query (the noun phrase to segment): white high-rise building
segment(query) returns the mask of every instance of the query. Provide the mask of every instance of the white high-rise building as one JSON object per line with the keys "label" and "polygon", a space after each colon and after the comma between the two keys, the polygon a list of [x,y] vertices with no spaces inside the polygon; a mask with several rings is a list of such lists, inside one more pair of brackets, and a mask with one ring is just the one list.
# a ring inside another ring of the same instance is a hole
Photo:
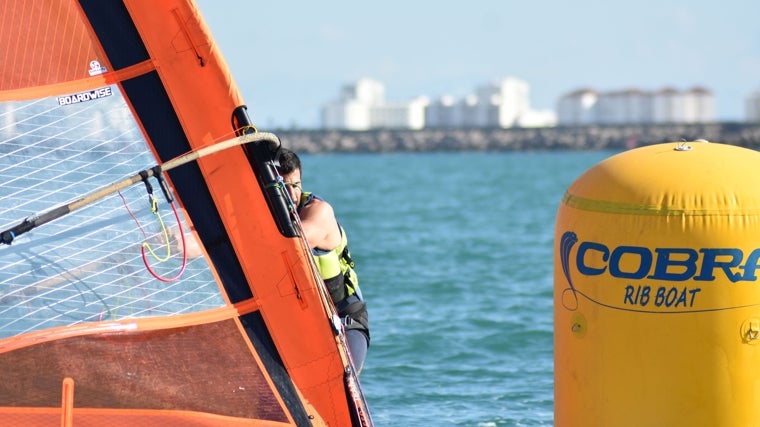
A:
{"label": "white high-rise building", "polygon": [[559,124],[568,125],[585,125],[595,123],[596,119],[595,109],[599,96],[597,92],[591,89],[581,89],[572,92],[560,98],[557,107]]}
{"label": "white high-rise building", "polygon": [[627,90],[610,92],[599,94],[597,103],[595,107],[596,111],[596,123],[605,124],[635,124],[651,122],[652,118],[651,101],[651,95],[636,89],[629,89]]}
{"label": "white high-rise building", "polygon": [[444,96],[430,104],[426,111],[426,128],[485,127],[500,128],[523,127],[543,127],[556,125],[556,114],[552,111],[535,111],[530,109],[529,94],[529,87],[527,83],[516,78],[508,77],[487,85],[478,87],[474,94],[468,95],[457,101],[451,96]]}
{"label": "white high-rise building", "polygon": [[686,91],[682,92],[681,95],[683,98],[683,115],[681,118],[682,122],[691,123],[699,123],[714,122],[716,117],[713,94],[704,87],[694,87]]}
{"label": "white high-rise building", "polygon": [[652,122],[657,123],[698,123],[711,122],[715,121],[714,101],[712,93],[708,90],[700,87],[696,87],[683,92],[672,88],[666,88],[652,94],[653,102],[652,106],[653,110]]}
{"label": "white high-rise building", "polygon": [[552,127],[557,126],[557,114],[551,110],[531,110],[519,116],[516,124],[518,127],[525,128]]}
{"label": "white high-rise building", "polygon": [[408,102],[401,102],[387,103],[370,107],[370,128],[382,128],[391,129],[395,128],[412,129],[422,129],[425,125],[425,109],[429,103],[428,99],[423,96]]}
{"label": "white high-rise building", "polygon": [[322,109],[322,127],[330,129],[365,130],[380,128],[422,129],[425,125],[425,109],[428,104],[428,98],[420,97],[408,102],[396,102],[390,103],[385,101],[385,89],[383,84],[371,79],[364,78],[351,85],[347,85],[342,88],[339,99],[325,105]]}
{"label": "white high-rise building", "polygon": [[370,79],[361,79],[354,84],[343,87],[339,99],[324,106],[322,110],[322,124],[324,128],[356,130],[364,130],[380,128],[394,128],[415,129],[443,127],[451,128],[464,127],[493,127],[506,128],[520,126],[529,127],[556,126],[556,115],[551,111],[531,111],[529,99],[529,87],[527,83],[516,78],[508,77],[491,84],[479,87],[474,94],[468,95],[459,100],[445,96],[431,103],[427,97],[422,96],[406,102],[386,102],[383,84]]}
{"label": "white high-rise building", "polygon": [[715,121],[714,98],[711,92],[701,87],[696,87],[685,91],[680,91],[673,88],[665,88],[656,92],[646,92],[634,89],[620,91],[602,92],[586,89],[573,92],[562,97],[558,103],[559,123],[563,125],[614,124],[679,123],[702,123]]}
{"label": "white high-rise building", "polygon": [[508,77],[489,85],[478,88],[476,94],[483,109],[488,110],[496,109],[496,116],[494,121],[493,113],[483,113],[484,119],[488,121],[477,125],[482,126],[508,128],[516,126],[520,117],[530,111],[529,92],[529,87],[527,83],[516,78]]}
{"label": "white high-rise building", "polygon": [[682,99],[679,95],[677,90],[673,88],[667,87],[652,94],[652,123],[675,123],[679,121],[682,108]]}
{"label": "white high-rise building", "polygon": [[425,111],[425,127],[436,128],[452,128],[461,127],[463,122],[462,114],[462,110],[456,106],[457,101],[451,96],[443,96],[429,104]]}
{"label": "white high-rise building", "polygon": [[[460,111],[461,123],[460,127],[479,127],[486,126],[487,118],[487,108],[484,108],[486,104],[479,99],[476,95],[468,95],[459,101],[456,106]],[[490,103],[491,99],[488,100]]]}
{"label": "white high-rise building", "polygon": [[363,78],[358,80],[355,84],[344,86],[341,95],[341,100],[355,100],[364,104],[372,106],[381,105],[385,103],[385,88],[383,84],[374,80],[366,78]]}
{"label": "white high-rise building", "polygon": [[373,107],[385,104],[385,90],[383,84],[371,79],[363,78],[353,84],[344,86],[341,90],[339,99],[325,105],[322,109],[322,124],[324,128],[333,129],[366,130],[372,128],[372,116],[371,111]]}

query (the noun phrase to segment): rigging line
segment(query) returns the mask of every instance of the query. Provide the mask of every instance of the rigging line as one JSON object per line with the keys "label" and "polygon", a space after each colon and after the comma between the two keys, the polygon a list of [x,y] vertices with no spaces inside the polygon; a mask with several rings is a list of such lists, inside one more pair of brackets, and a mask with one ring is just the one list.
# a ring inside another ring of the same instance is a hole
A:
{"label": "rigging line", "polygon": [[[140,230],[145,240],[142,245],[144,254],[144,249],[147,248],[153,258],[160,262],[164,262],[168,261],[171,255],[170,246],[171,248],[171,243],[166,225],[158,210],[158,202],[153,193],[152,188],[147,179],[144,180],[149,196],[149,203],[151,211],[156,217],[161,227],[161,233],[164,237],[166,244],[166,251],[167,253],[165,257],[159,257],[153,249],[148,241],[149,237],[145,230],[135,215],[129,207],[126,199],[120,191],[118,193],[121,198],[125,208]],[[163,181],[162,175],[158,175],[160,181]],[[167,198],[171,204],[171,200],[168,196]],[[183,251],[184,249],[184,239],[183,241]],[[175,208],[172,203],[172,208]],[[181,224],[178,225],[181,229]]]}
{"label": "rigging line", "polygon": [[161,276],[156,272],[153,269],[148,261],[145,250],[146,244],[143,245],[141,251],[144,264],[150,274],[155,278],[163,282],[172,282],[180,278],[186,269],[187,263],[187,255],[186,244],[183,227],[173,199],[170,203],[177,221],[182,243],[182,264],[180,269],[175,276],[168,278]]}
{"label": "rigging line", "polygon": [[174,277],[167,278],[160,275],[151,267],[146,255],[146,248],[156,260],[162,263],[169,260],[171,253],[171,244],[166,227],[158,211],[157,199],[153,195],[152,187],[148,180],[147,173],[142,174],[144,178],[144,182],[148,193],[152,212],[158,217],[166,243],[167,254],[165,258],[159,258],[155,253],[150,245],[147,241],[143,243],[141,250],[142,258],[148,272],[155,278],[163,282],[171,282],[179,279],[186,269],[187,261],[187,257],[186,244],[183,227],[172,195],[166,182],[161,172],[156,172],[155,176],[159,183],[167,201],[169,202],[177,221],[178,231],[181,237],[182,247],[181,246],[182,258],[181,268]]}
{"label": "rigging line", "polygon": [[[171,244],[167,228],[159,211],[156,198],[152,196],[151,199],[151,211],[156,217],[160,225],[161,229],[161,233],[164,238],[166,249],[166,256],[162,257],[158,256],[148,241],[143,242],[142,247],[150,252],[154,259],[162,263],[168,261],[171,256]],[[174,206],[172,203],[172,209]]]}
{"label": "rigging line", "polygon": [[225,140],[210,146],[200,148],[175,158],[149,169],[143,170],[136,174],[122,180],[103,187],[65,205],[54,208],[39,214],[28,217],[14,227],[0,232],[0,243],[10,245],[15,238],[33,229],[84,207],[120,190],[133,185],[143,180],[143,175],[154,176],[161,172],[165,172],[198,159],[230,148],[250,143],[269,143],[279,147],[280,142],[276,135],[264,132],[246,134]]}
{"label": "rigging line", "polygon": [[[145,170],[140,172],[148,195],[149,205],[152,213],[157,216],[160,225],[166,242],[167,254],[165,258],[158,257],[150,245],[147,241],[143,242],[143,257],[146,247],[156,261],[163,262],[168,261],[171,255],[170,248],[170,244],[168,234],[162,218],[158,210],[158,202],[153,193],[153,188],[148,179],[148,174]],[[156,178],[162,186],[166,199],[170,203],[174,200],[168,188],[164,188],[163,174],[160,171],[155,173]],[[144,259],[145,262],[147,267],[147,260]]]}
{"label": "rigging line", "polygon": [[145,238],[147,239],[147,234],[142,226],[133,212],[129,207],[126,199],[121,192],[122,191],[118,191],[118,193],[122,200],[124,206],[129,214],[137,225],[140,230]]}

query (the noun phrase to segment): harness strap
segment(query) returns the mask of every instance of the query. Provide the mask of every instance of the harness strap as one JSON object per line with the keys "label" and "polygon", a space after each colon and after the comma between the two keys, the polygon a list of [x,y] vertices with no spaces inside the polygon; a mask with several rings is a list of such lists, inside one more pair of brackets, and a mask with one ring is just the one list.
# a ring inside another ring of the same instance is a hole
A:
{"label": "harness strap", "polygon": [[340,255],[348,264],[350,267],[354,268],[355,264],[353,260],[350,255],[349,248],[348,250],[348,245],[346,245]]}
{"label": "harness strap", "polygon": [[[340,314],[344,314],[348,308],[352,305],[363,301],[355,294],[352,294],[336,304],[336,308]],[[362,309],[358,306],[356,310],[350,310],[353,312],[357,312]],[[352,312],[348,314],[353,314]]]}

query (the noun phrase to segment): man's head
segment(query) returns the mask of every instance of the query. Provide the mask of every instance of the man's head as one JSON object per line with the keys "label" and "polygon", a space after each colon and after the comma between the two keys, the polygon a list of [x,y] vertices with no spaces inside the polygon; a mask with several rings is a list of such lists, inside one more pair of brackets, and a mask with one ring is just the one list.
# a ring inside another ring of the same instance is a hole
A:
{"label": "man's head", "polygon": [[280,174],[284,176],[296,170],[301,170],[301,164],[300,159],[296,153],[284,147],[280,149],[279,161],[279,165],[277,169]]}
{"label": "man's head", "polygon": [[285,148],[281,148],[279,159],[278,173],[283,177],[284,183],[292,201],[296,204],[298,204],[302,193],[301,180],[301,163],[299,158],[295,152]]}

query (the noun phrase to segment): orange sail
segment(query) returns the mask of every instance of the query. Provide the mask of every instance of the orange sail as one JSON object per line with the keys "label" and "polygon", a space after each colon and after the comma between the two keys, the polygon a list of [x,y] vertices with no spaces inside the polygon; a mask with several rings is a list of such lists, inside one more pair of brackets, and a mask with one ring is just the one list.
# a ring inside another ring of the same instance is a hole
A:
{"label": "orange sail", "polygon": [[279,145],[276,135],[258,132],[247,117],[243,99],[193,0],[5,0],[0,7],[0,181],[0,357],[0,425],[61,426],[368,426],[373,424],[339,323],[304,241],[298,220],[275,169]]}

